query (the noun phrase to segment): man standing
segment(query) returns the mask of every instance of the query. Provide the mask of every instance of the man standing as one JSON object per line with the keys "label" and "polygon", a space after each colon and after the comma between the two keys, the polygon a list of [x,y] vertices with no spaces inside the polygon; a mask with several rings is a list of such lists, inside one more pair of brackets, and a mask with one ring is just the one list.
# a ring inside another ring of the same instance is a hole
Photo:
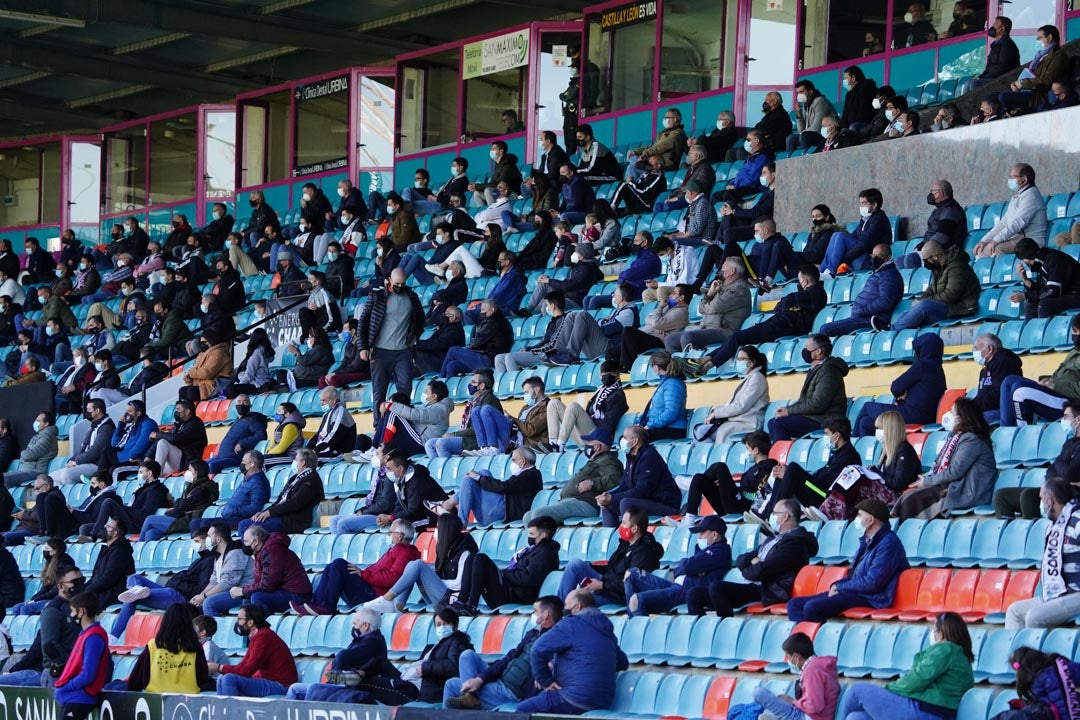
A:
{"label": "man standing", "polygon": [[358,335],[360,346],[360,357],[371,362],[373,411],[375,424],[379,419],[381,406],[385,399],[392,374],[397,392],[411,394],[413,347],[424,329],[425,319],[423,308],[416,293],[406,286],[406,275],[401,269],[395,269],[391,274],[389,284],[385,287],[374,288],[361,311]]}
{"label": "man standing", "polygon": [[112,674],[113,669],[106,632],[97,621],[100,605],[93,594],[84,591],[70,600],[70,617],[82,630],[56,683],[55,700],[60,706],[60,719],[65,720],[85,720],[98,704],[100,694]]}
{"label": "man standing", "polygon": [[245,605],[240,608],[234,628],[237,634],[247,638],[248,648],[243,660],[235,665],[219,665],[215,663],[207,663],[210,674],[220,673],[217,682],[217,694],[227,696],[264,697],[270,695],[284,695],[291,684],[298,682],[298,674],[292,650],[269,626],[266,620],[266,612],[260,605]]}

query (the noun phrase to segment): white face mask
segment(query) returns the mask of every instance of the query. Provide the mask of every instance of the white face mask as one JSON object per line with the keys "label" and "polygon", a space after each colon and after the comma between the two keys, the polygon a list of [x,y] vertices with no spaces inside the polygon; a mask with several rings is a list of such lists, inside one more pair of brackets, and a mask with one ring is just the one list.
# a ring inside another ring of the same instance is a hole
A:
{"label": "white face mask", "polygon": [[670,129],[675,125],[675,121],[673,119],[665,118],[663,120],[663,127],[666,129]]}
{"label": "white face mask", "polygon": [[223,213],[219,211],[214,211],[212,214],[214,220],[219,220],[223,217]]}
{"label": "white face mask", "polygon": [[796,99],[798,103],[803,104],[807,103],[807,95],[804,93],[798,93]]}
{"label": "white face mask", "polygon": [[860,216],[864,218],[869,216],[871,213],[871,209],[867,206],[860,206],[859,208]]}
{"label": "white face mask", "polygon": [[294,460],[291,464],[290,468],[293,475],[298,474],[301,470],[299,462]]}
{"label": "white face mask", "polygon": [[194,482],[195,478],[195,474],[191,470],[187,470],[184,474],[184,478],[186,483],[190,483]]}
{"label": "white face mask", "polygon": [[580,262],[581,261],[581,257],[580,253],[576,252],[574,252],[571,256],[571,263],[576,264]]}
{"label": "white face mask", "polygon": [[79,368],[85,364],[85,358],[81,356],[75,356],[73,359],[74,365]]}
{"label": "white face mask", "polygon": [[510,470],[512,475],[515,476],[519,475],[524,469],[523,467],[516,462],[512,461],[510,464]]}
{"label": "white face mask", "polygon": [[942,427],[948,432],[953,432],[955,425],[955,416],[950,410],[942,416],[941,423]]}
{"label": "white face mask", "polygon": [[344,198],[347,194],[347,193],[346,189],[338,187],[340,188],[337,189],[337,193],[340,198]]}
{"label": "white face mask", "polygon": [[825,126],[823,125],[820,130],[821,135],[827,139],[831,134],[831,127]]}
{"label": "white face mask", "polygon": [[[876,110],[881,108],[882,104],[882,102],[880,98],[874,98],[872,101],[872,107]],[[846,86],[846,81],[845,84]]]}
{"label": "white face mask", "polygon": [[877,428],[875,431],[875,438],[878,442],[883,443],[885,442],[885,430],[881,428]]}
{"label": "white face mask", "polygon": [[312,195],[309,193],[305,192],[303,195],[303,199],[309,203],[312,199]]}
{"label": "white face mask", "polygon": [[716,126],[717,130],[721,131],[725,129],[725,125],[723,121],[717,121]]}

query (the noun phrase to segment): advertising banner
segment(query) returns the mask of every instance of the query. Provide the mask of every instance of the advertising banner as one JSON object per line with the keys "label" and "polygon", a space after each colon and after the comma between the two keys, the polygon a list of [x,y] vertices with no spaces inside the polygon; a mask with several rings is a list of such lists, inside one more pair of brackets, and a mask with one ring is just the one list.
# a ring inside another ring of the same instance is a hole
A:
{"label": "advertising banner", "polygon": [[464,45],[464,59],[463,78],[468,79],[482,76],[526,65],[528,61],[529,49],[529,30],[521,30]]}

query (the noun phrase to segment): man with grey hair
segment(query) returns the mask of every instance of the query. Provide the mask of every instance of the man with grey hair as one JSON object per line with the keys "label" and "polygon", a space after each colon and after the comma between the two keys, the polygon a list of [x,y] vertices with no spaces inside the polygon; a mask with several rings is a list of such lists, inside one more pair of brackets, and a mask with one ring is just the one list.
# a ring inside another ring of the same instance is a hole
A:
{"label": "man with grey hair", "polygon": [[541,473],[536,467],[536,456],[532,449],[520,447],[511,453],[510,476],[507,480],[497,480],[488,469],[470,470],[462,481],[455,496],[445,501],[442,506],[445,511],[456,511],[464,524],[469,524],[470,512],[477,523],[484,525],[500,522],[511,522],[520,520],[531,507],[533,500],[542,488],[543,481]]}
{"label": "man with grey hair", "polygon": [[700,145],[692,145],[687,152],[689,166],[679,188],[675,189],[666,199],[659,200],[653,207],[653,212],[660,212],[684,209],[690,205],[691,200],[685,196],[690,184],[695,184],[698,188],[697,193],[710,194],[716,179],[715,172],[711,164],[707,163],[707,153],[704,147]]}
{"label": "man with grey hair", "polygon": [[327,683],[295,683],[288,688],[286,700],[315,700],[331,702],[371,702],[368,692],[355,687],[365,680],[387,674],[391,665],[387,656],[387,642],[381,631],[380,614],[372,610],[361,607],[351,615],[351,643],[336,654],[326,677]]}
{"label": "man with grey hair", "polygon": [[748,132],[742,148],[738,150],[745,159],[743,164],[735,178],[727,182],[721,190],[713,194],[713,201],[722,201],[736,206],[745,198],[756,194],[761,191],[760,178],[762,170],[767,163],[774,162],[774,156],[769,146],[765,134],[761,131],[756,129]]}
{"label": "man with grey hair", "polygon": [[1045,245],[1048,226],[1044,199],[1036,185],[1036,174],[1031,165],[1024,163],[1019,163],[1012,166],[1008,173],[1007,186],[1013,194],[1002,216],[975,247],[974,252],[975,259],[1012,254],[1018,241],[1024,237],[1029,237],[1041,246]]}
{"label": "man with grey hair", "polygon": [[264,527],[252,525],[242,533],[244,552],[254,558],[250,582],[243,585],[234,585],[224,592],[213,595],[202,606],[207,615],[223,616],[231,609],[247,603],[261,606],[269,613],[285,612],[292,602],[307,602],[311,596],[312,587],[299,556],[289,548],[289,537],[279,532],[270,532]]}
{"label": "man with grey hair", "polygon": [[678,245],[696,247],[712,243],[716,234],[717,222],[716,212],[709,201],[709,193],[712,185],[706,187],[703,180],[692,180],[684,185],[683,196],[686,202],[687,211],[677,232],[667,236]]}
{"label": "man with grey hair", "polygon": [[480,318],[475,326],[469,347],[451,347],[445,356],[439,374],[443,379],[479,368],[492,368],[496,356],[510,352],[514,341],[514,333],[513,328],[496,301],[489,298],[482,301],[480,308]]}
{"label": "man with grey hair", "polygon": [[721,110],[718,115],[715,126],[711,131],[696,138],[690,138],[688,142],[691,147],[697,146],[705,148],[708,163],[713,164],[723,162],[727,154],[737,142],[738,136],[738,131],[735,125],[736,121],[734,113],[730,110]]}
{"label": "man with grey hair", "polygon": [[351,452],[355,446],[357,432],[355,422],[341,399],[339,389],[328,385],[319,392],[320,404],[323,414],[318,431],[307,443],[307,447],[315,451],[321,460],[331,461],[339,459],[344,453]]}
{"label": "man with grey hair", "polygon": [[317,471],[318,456],[312,449],[300,448],[291,464],[292,475],[286,482],[276,501],[271,505],[239,523],[238,528],[242,535],[251,525],[261,525],[271,532],[281,532],[289,534],[301,533],[311,527],[313,510],[325,499],[323,482]]}
{"label": "man with grey hair", "polygon": [[721,265],[720,276],[709,285],[699,307],[701,315],[700,323],[668,336],[664,340],[666,349],[670,352],[682,352],[688,345],[700,349],[712,344],[722,343],[741,327],[752,311],[752,302],[750,288],[745,278],[745,266],[738,258],[728,257]]}
{"label": "man with grey hair", "polygon": [[991,333],[984,333],[975,338],[972,355],[977,365],[981,367],[977,386],[977,392],[974,401],[983,414],[988,423],[995,424],[1000,420],[1001,388],[1004,381],[1008,376],[1023,376],[1022,361],[1013,351],[1003,347],[1000,337]]}
{"label": "man with grey hair", "polygon": [[463,322],[463,311],[456,305],[441,306],[437,305],[432,308],[433,322],[435,329],[434,335],[419,339],[414,349],[415,370],[418,375],[438,373],[447,354],[452,348],[465,346],[466,342]]}
{"label": "man with grey hair", "polygon": [[420,559],[420,552],[413,544],[415,530],[410,521],[400,518],[393,521],[389,527],[389,549],[376,562],[364,569],[342,558],[335,559],[324,568],[320,581],[312,596],[311,601],[306,603],[294,601],[290,604],[293,611],[300,615],[327,615],[336,614],[339,600],[344,599],[347,605],[354,606],[363,604],[387,593],[400,577],[409,562]]}

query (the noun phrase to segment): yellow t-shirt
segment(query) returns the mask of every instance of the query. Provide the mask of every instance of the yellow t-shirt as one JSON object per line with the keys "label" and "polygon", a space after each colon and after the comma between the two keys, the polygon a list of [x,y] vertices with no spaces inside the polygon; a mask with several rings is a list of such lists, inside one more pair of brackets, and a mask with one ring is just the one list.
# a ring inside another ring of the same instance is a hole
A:
{"label": "yellow t-shirt", "polygon": [[166,692],[197,695],[201,692],[196,675],[196,652],[174,653],[157,647],[156,640],[150,640],[145,651],[149,653],[150,669],[150,677],[146,688],[147,692],[161,693]]}

